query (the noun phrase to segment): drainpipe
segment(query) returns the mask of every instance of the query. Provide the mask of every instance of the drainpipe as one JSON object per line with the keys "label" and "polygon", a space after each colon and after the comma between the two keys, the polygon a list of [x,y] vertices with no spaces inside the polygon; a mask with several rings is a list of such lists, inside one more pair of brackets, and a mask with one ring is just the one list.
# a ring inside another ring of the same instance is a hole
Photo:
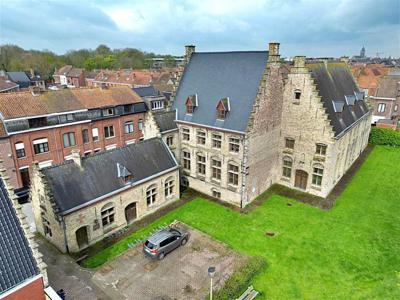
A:
{"label": "drainpipe", "polygon": [[246,178],[247,162],[246,158],[247,158],[246,154],[247,148],[246,143],[247,145],[247,138],[246,133],[243,140],[242,150],[243,151],[242,162],[242,178],[241,183],[242,187],[241,188],[241,193],[240,208],[243,209],[244,203],[244,198],[246,182]]}
{"label": "drainpipe", "polygon": [[66,227],[65,220],[63,216],[61,216],[61,220],[64,236],[64,241],[66,249],[66,252],[69,253],[68,241],[67,238],[66,231]]}

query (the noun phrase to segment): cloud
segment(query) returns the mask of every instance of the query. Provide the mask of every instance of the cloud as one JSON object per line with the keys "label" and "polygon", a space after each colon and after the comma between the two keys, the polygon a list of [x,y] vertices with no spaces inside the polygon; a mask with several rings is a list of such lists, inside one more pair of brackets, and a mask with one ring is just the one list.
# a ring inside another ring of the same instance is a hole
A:
{"label": "cloud", "polygon": [[281,42],[283,55],[305,54],[309,56],[336,56],[344,54],[351,55],[359,51],[363,44],[368,49],[394,55],[400,53],[399,44],[399,13],[400,9],[398,0],[383,0],[378,3],[374,0],[353,1],[347,0],[249,0],[245,1],[211,0],[160,0],[156,1],[140,0],[131,1],[127,0],[115,1],[97,0],[73,2],[51,1],[39,1],[32,3],[24,0],[16,1],[0,1],[0,43],[15,43],[27,48],[48,48],[60,53],[72,48],[94,48],[102,42],[112,47],[134,47],[158,53],[182,54],[184,44],[195,43],[200,51],[265,49],[268,42],[272,40]]}

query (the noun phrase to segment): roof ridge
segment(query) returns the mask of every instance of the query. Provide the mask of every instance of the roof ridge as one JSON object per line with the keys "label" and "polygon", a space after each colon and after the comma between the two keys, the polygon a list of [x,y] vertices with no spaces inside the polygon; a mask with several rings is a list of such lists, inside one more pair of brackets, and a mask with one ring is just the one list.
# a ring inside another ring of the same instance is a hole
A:
{"label": "roof ridge", "polygon": [[217,52],[219,51],[202,52],[195,52],[192,54],[219,54],[236,53],[267,53],[270,51],[266,50],[245,50],[241,51],[223,51]]}

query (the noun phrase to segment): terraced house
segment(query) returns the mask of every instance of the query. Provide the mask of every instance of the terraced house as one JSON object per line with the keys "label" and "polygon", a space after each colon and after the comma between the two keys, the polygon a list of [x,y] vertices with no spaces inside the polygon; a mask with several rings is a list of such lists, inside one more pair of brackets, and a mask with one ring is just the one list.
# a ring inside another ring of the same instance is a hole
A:
{"label": "terraced house", "polygon": [[32,163],[36,160],[41,168],[57,164],[72,158],[71,154],[74,149],[79,149],[82,156],[86,156],[104,150],[109,150],[132,143],[142,138],[142,129],[147,107],[137,94],[127,87],[116,87],[107,89],[95,88],[66,89],[58,91],[36,92],[25,92],[0,94],[0,155],[11,179],[12,185],[18,188],[16,191],[20,196],[24,196],[28,190],[32,173]]}
{"label": "terraced house", "polygon": [[273,184],[278,183],[323,197],[327,195],[367,145],[369,131],[370,111],[345,61],[318,61],[306,64],[306,57],[296,57],[294,64],[281,62],[278,43],[269,43],[269,51],[223,52],[197,53],[194,46],[186,46],[185,66],[178,78],[178,84],[172,107],[177,110],[176,121],[179,129],[178,158],[191,187],[204,193],[242,207],[251,201]]}

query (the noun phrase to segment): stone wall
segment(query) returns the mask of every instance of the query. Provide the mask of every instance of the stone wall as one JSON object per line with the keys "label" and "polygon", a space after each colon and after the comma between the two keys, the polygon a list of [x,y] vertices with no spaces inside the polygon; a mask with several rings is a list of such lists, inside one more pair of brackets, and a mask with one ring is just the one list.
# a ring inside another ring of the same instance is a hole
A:
{"label": "stone wall", "polygon": [[[240,174],[242,169],[243,146],[244,136],[243,134],[229,132],[187,124],[178,124],[179,130],[179,157],[182,168],[182,151],[188,151],[191,156],[190,170],[183,169],[183,173],[189,180],[189,186],[194,189],[211,196],[215,196],[213,190],[221,194],[220,198],[223,200],[239,206],[241,199],[241,192],[242,178],[239,174],[239,181],[237,186],[228,184],[228,163],[233,163],[239,167]],[[216,180],[212,178],[211,161],[212,157],[221,161],[221,180]],[[206,158],[206,175],[199,174],[197,166],[197,155],[202,153]],[[229,151],[229,137],[235,137],[240,139],[239,153]],[[222,140],[220,149],[212,147],[212,133],[221,134]],[[197,131],[205,132],[206,140],[205,144],[199,144],[197,140]],[[190,140],[186,141],[182,139],[182,129],[189,129],[190,135]]]}
{"label": "stone wall", "polygon": [[[107,236],[129,225],[125,215],[125,208],[132,203],[136,203],[136,220],[141,218],[148,214],[173,201],[179,199],[179,172],[176,170],[139,185],[126,190],[102,200],[94,204],[71,213],[63,217],[63,221],[65,225],[66,238],[69,252],[77,252],[85,248],[78,246],[76,235],[77,230],[83,227],[86,227],[88,238],[88,246],[93,244]],[[52,236],[44,235],[43,225],[40,217],[42,210],[40,206],[40,198],[42,197],[45,204],[46,208],[51,207],[52,204],[50,195],[45,193],[46,186],[41,177],[35,174],[34,179],[35,187],[31,192],[31,196],[35,218],[36,226],[41,234],[63,252],[67,251],[65,244],[64,234],[62,228],[62,222],[58,223],[56,215],[51,210],[47,210],[47,214],[52,232]],[[102,226],[101,212],[103,207],[108,206],[110,203],[114,208],[114,222],[107,226]],[[146,190],[151,186],[157,186],[157,194],[155,203],[151,206],[147,206],[146,195]],[[173,194],[166,198],[164,189],[165,181],[173,178],[174,182]]]}

